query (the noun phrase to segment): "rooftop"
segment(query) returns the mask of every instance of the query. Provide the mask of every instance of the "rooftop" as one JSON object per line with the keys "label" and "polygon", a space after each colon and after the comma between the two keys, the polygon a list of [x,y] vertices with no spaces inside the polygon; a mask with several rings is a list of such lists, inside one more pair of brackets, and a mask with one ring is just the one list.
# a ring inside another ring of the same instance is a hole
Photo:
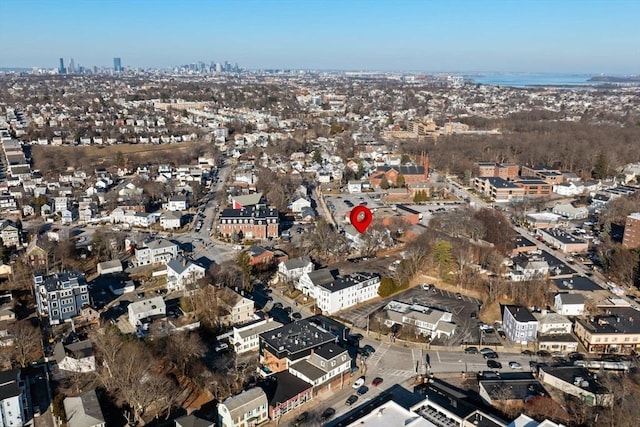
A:
{"label": "rooftop", "polygon": [[242,414],[250,409],[252,409],[267,404],[267,397],[264,391],[260,387],[255,387],[238,394],[238,395],[227,398],[223,403],[235,419],[234,411],[238,411],[238,414]]}
{"label": "rooftop", "polygon": [[504,305],[504,310],[509,311],[516,321],[523,323],[532,322],[536,322],[536,318],[533,315],[527,308],[523,306],[511,305]]}
{"label": "rooftop", "polygon": [[277,352],[285,352],[292,354],[309,349],[314,348],[326,343],[335,342],[336,337],[332,334],[305,319],[285,325],[279,328],[260,334],[260,338]]}
{"label": "rooftop", "polygon": [[380,277],[377,273],[359,272],[346,276],[338,276],[332,281],[328,283],[318,283],[319,286],[326,289],[331,292],[336,292],[359,285],[366,281]]}

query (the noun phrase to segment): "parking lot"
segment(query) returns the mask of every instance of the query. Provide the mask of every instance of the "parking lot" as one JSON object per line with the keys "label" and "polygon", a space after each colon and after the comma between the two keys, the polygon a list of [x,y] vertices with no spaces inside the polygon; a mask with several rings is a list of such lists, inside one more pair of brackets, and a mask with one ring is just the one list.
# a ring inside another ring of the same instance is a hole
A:
{"label": "parking lot", "polygon": [[[457,326],[455,333],[451,338],[434,340],[432,344],[456,346],[465,343],[480,343],[480,332],[477,319],[472,318],[472,313],[478,313],[481,303],[478,299],[462,295],[458,298],[455,293],[435,288],[429,291],[424,290],[418,286],[385,299],[365,304],[344,312],[339,315],[358,328],[367,329],[368,316],[387,305],[392,299],[408,303],[413,303],[431,307],[452,313],[452,320]],[[489,343],[493,339],[488,334],[484,334],[483,341]]]}

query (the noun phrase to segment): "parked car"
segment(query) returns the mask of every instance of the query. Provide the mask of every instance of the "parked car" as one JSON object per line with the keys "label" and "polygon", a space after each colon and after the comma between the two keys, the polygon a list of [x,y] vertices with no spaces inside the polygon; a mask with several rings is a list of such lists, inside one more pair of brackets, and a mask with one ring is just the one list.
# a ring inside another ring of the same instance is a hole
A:
{"label": "parked car", "polygon": [[468,347],[463,351],[467,354],[477,354],[478,352],[478,351],[477,347]]}
{"label": "parked car", "polygon": [[358,396],[356,395],[352,395],[346,400],[345,404],[348,406],[349,406],[353,405],[358,400]]}
{"label": "parked car", "polygon": [[361,376],[356,380],[352,386],[353,389],[358,389],[365,384],[365,376]]}
{"label": "parked car", "polygon": [[512,369],[522,369],[522,365],[519,363],[514,361],[510,361],[512,362],[509,362],[509,367]]}
{"label": "parked car", "polygon": [[364,385],[357,389],[357,395],[361,396],[367,393],[369,389],[368,387]]}
{"label": "parked car", "polygon": [[499,357],[497,353],[495,352],[486,353],[483,353],[483,357],[486,359],[496,359]]}
{"label": "parked car", "polygon": [[278,308],[282,309],[283,308],[283,304],[279,302],[277,302],[273,304],[273,308]]}
{"label": "parked car", "polygon": [[455,294],[456,298],[456,299],[460,300],[464,299],[462,297],[462,294],[458,293]]}
{"label": "parked car", "polygon": [[371,384],[371,385],[375,387],[376,387],[382,383],[383,381],[384,380],[380,377],[375,377]]}
{"label": "parked car", "polygon": [[304,412],[300,414],[296,417],[296,418],[292,423],[291,425],[295,427],[301,426],[303,424],[309,419],[309,415],[308,412]]}
{"label": "parked car", "polygon": [[224,343],[218,343],[214,348],[216,352],[219,352],[224,350],[229,348],[228,344]]}
{"label": "parked car", "polygon": [[521,352],[522,355],[529,356],[534,356],[535,353],[533,351],[529,350],[525,350]]}
{"label": "parked car", "polygon": [[330,407],[324,410],[320,417],[321,422],[322,421],[325,421],[334,416],[336,412],[333,408]]}
{"label": "parked car", "polygon": [[301,313],[297,312],[296,312],[292,314],[291,317],[297,320],[298,320],[302,319],[302,317]]}
{"label": "parked car", "polygon": [[376,352],[375,348],[370,345],[366,344],[363,348],[364,349],[369,353],[372,354]]}
{"label": "parked car", "polygon": [[487,361],[487,366],[492,369],[500,369],[502,368],[502,364],[496,360],[490,359],[488,360]]}

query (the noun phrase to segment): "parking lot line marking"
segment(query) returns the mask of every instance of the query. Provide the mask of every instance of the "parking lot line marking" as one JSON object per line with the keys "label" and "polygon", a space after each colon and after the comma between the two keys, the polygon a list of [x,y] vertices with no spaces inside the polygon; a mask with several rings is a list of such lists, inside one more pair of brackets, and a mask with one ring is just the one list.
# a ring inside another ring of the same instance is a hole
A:
{"label": "parking lot line marking", "polygon": [[439,363],[441,363],[441,360],[440,355],[438,351],[436,351],[437,358]]}

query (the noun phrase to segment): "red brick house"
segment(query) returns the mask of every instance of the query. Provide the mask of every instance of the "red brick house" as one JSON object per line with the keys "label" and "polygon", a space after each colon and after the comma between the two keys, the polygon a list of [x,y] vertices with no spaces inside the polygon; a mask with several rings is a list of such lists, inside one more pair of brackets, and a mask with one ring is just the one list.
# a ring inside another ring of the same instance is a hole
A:
{"label": "red brick house", "polygon": [[375,187],[379,187],[385,176],[388,183],[393,186],[397,185],[397,180],[399,175],[403,176],[405,185],[407,184],[420,183],[425,183],[429,181],[429,157],[425,155],[421,157],[419,165],[387,166],[378,167],[376,171],[369,178],[370,184]]}
{"label": "red brick house", "polygon": [[218,229],[219,233],[224,236],[230,237],[235,233],[239,238],[258,239],[277,238],[279,235],[279,214],[277,209],[263,206],[256,206],[239,209],[224,209],[221,214]]}

